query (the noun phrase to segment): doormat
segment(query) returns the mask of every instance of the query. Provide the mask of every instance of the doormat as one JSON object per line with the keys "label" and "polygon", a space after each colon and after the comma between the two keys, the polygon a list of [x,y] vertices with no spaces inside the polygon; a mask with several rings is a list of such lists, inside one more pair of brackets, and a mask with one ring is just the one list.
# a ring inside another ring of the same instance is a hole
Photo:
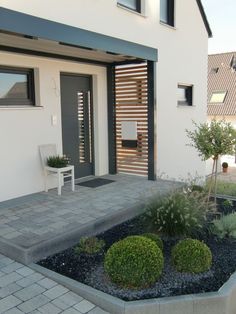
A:
{"label": "doormat", "polygon": [[95,188],[115,182],[114,180],[105,179],[101,178],[95,178],[97,179],[93,179],[88,181],[78,183],[75,185],[78,185],[91,188]]}

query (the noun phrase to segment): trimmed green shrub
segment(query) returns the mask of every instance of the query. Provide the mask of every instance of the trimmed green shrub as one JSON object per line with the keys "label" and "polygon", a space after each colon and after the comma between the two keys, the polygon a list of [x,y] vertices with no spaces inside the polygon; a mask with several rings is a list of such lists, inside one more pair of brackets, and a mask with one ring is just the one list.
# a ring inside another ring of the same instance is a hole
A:
{"label": "trimmed green shrub", "polygon": [[172,250],[172,261],[177,271],[181,272],[194,273],[199,273],[204,272],[210,269],[212,262],[212,255],[211,251],[207,245],[202,242],[198,240],[190,239],[186,239],[179,242]]}
{"label": "trimmed green shrub", "polygon": [[146,234],[141,234],[141,236],[148,238],[156,243],[158,247],[162,250],[163,250],[163,242],[160,237],[156,234],[152,233],[144,233]]}
{"label": "trimmed green shrub", "polygon": [[104,248],[105,244],[104,240],[100,239],[99,239],[96,237],[82,237],[80,240],[78,245],[74,248],[74,252],[79,255],[79,254],[83,253],[90,254],[94,254],[98,253]]}
{"label": "trimmed green shrub", "polygon": [[226,215],[222,217],[219,219],[213,220],[212,225],[210,228],[211,232],[217,236],[222,239],[225,238],[230,238],[228,237],[236,238],[236,213],[231,213],[233,214]]}
{"label": "trimmed green shrub", "polygon": [[57,155],[58,156],[51,156],[47,158],[47,165],[50,167],[57,168],[61,168],[66,167],[69,163],[69,158],[65,156],[61,156]]}
{"label": "trimmed green shrub", "polygon": [[115,243],[110,247],[105,256],[104,268],[111,281],[122,287],[131,288],[138,288],[147,287],[155,283],[162,273],[164,261],[162,251],[154,242],[154,241],[142,236],[130,236]]}
{"label": "trimmed green shrub", "polygon": [[145,219],[148,226],[156,233],[163,233],[169,236],[184,235],[190,235],[194,232],[197,231],[203,227],[203,224],[206,219],[206,214],[209,208],[209,207],[205,193],[201,193],[194,191],[176,191],[171,194],[164,197],[158,197],[148,204],[146,211]]}

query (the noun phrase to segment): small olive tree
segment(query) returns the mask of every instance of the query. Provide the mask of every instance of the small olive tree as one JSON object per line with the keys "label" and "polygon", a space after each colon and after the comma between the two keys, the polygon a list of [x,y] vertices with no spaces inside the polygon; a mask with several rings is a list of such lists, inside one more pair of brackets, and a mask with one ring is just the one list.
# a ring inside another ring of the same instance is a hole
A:
{"label": "small olive tree", "polygon": [[193,122],[196,128],[192,131],[186,130],[187,134],[190,139],[192,143],[190,145],[194,147],[198,150],[200,158],[205,161],[211,158],[213,159],[213,164],[209,188],[208,201],[212,190],[214,181],[214,192],[215,200],[216,202],[217,184],[217,175],[218,163],[220,155],[232,154],[235,153],[236,139],[236,131],[233,127],[231,123],[228,123],[224,120],[217,121],[213,119],[210,124],[206,123],[199,124],[199,125]]}

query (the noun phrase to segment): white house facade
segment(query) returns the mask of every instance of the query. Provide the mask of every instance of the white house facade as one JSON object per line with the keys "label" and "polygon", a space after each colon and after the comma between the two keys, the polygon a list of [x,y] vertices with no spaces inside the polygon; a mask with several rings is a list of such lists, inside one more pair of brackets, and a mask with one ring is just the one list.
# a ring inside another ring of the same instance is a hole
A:
{"label": "white house facade", "polygon": [[208,39],[211,33],[201,2],[197,0],[98,0],[73,0],[69,2],[65,0],[31,0],[2,0],[0,10],[0,163],[0,202],[44,190],[43,174],[39,156],[39,145],[56,143],[59,153],[67,154],[75,165],[76,178],[92,175],[100,176],[106,174],[124,172],[136,175],[143,175],[152,180],[164,173],[169,178],[184,178],[191,174],[205,176],[205,165],[200,159],[194,149],[186,145],[188,141],[185,130],[193,128],[192,121],[201,122],[206,121],[207,77],[207,55]]}

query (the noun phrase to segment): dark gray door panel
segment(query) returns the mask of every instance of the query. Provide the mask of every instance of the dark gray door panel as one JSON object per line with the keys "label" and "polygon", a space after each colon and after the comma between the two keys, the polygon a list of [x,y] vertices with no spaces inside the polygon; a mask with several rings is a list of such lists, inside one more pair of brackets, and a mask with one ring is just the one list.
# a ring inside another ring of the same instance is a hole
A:
{"label": "dark gray door panel", "polygon": [[79,76],[68,74],[61,74],[61,102],[62,124],[63,151],[71,160],[71,164],[75,165],[75,176],[78,178],[94,174],[93,157],[93,121],[92,117],[93,111],[91,97],[91,78],[87,76]]}

